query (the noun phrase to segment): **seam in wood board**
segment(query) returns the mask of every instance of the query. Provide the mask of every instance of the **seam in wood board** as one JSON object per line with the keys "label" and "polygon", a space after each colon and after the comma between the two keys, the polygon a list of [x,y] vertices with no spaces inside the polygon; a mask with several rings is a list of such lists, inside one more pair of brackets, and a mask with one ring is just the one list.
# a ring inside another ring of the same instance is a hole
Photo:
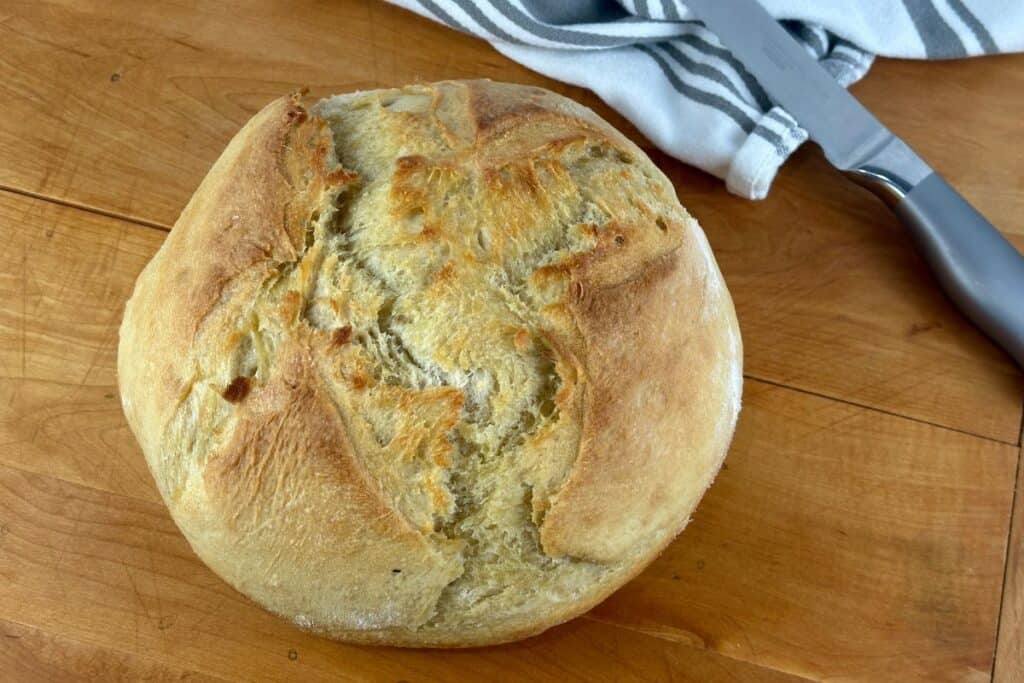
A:
{"label": "seam in wood board", "polygon": [[815,679],[799,673],[784,669],[776,668],[762,663],[736,657],[726,653],[710,648],[703,648],[697,647],[683,639],[672,638],[628,625],[600,618],[588,612],[579,618],[630,632],[645,637],[663,641],[695,650],[702,650],[732,661],[739,662],[757,669],[785,674],[802,680],[815,681]]}
{"label": "seam in wood board", "polygon": [[[852,406],[894,417],[952,432],[958,433],[992,442],[1016,447],[1021,445],[1019,437],[1017,442],[1009,441],[934,422],[920,418],[895,412],[836,396],[752,375],[744,373],[744,379],[761,383]],[[1024,411],[1021,416],[1024,418]]]}
{"label": "seam in wood board", "polygon": [[[1004,553],[1003,577],[1001,587],[999,607],[997,614],[995,634],[992,657],[992,663],[990,671],[990,680],[994,680],[996,667],[1000,653],[999,644],[1003,623],[1002,622],[1007,590],[1007,584],[1010,579],[1009,572],[1009,562],[1012,549],[1011,545],[1015,528],[1016,506],[1019,502],[1020,492],[1018,488],[1018,483],[1020,479],[1022,454],[1024,451],[1024,447],[1018,449],[1017,465],[1013,481],[1014,488],[1010,508],[1010,519]],[[1018,441],[1018,445],[1024,444],[1024,416],[1022,422]]]}
{"label": "seam in wood board", "polygon": [[[899,413],[843,398],[768,379],[745,373],[743,378],[841,403],[935,427],[995,442],[1020,447],[1024,441],[1024,436],[1019,436],[1016,442],[1005,441],[1001,439],[933,422],[912,416]],[[130,223],[167,233],[172,228],[162,224],[57,198],[22,189],[0,184],[0,191],[22,196]],[[1022,407],[1021,433],[1024,433],[1024,407]]]}
{"label": "seam in wood board", "polygon": [[227,683],[230,679],[224,678],[220,675],[194,667],[182,668],[172,661],[167,661],[149,656],[145,654],[117,647],[104,643],[94,643],[76,636],[52,630],[40,625],[28,623],[22,620],[12,618],[8,615],[1,615],[0,622],[39,632],[42,634],[80,645],[122,655],[160,666],[172,667],[180,671],[190,678],[192,674],[198,674],[208,678]]}
{"label": "seam in wood board", "polygon": [[23,189],[0,184],[0,191],[34,199],[61,206],[80,210],[89,213],[136,224],[140,226],[159,230],[165,232],[169,232],[171,228],[163,224],[137,217],[130,216],[107,210]]}

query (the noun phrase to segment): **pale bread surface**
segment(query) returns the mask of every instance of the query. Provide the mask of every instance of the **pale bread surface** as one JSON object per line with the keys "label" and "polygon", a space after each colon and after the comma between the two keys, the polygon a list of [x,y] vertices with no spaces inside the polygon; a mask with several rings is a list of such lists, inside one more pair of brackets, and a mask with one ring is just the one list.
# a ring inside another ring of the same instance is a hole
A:
{"label": "pale bread surface", "polygon": [[642,569],[681,531],[724,459],[740,406],[742,349],[732,303],[700,227],[679,204],[671,184],[640,149],[585,107],[542,89],[468,80],[335,96],[306,109],[295,95],[269,104],[237,134],[193,197],[160,250],[140,276],[122,324],[117,368],[125,412],[173,517],[201,559],[239,591],[304,628],[345,640],[415,646],[470,646],[522,638],[586,611]]}

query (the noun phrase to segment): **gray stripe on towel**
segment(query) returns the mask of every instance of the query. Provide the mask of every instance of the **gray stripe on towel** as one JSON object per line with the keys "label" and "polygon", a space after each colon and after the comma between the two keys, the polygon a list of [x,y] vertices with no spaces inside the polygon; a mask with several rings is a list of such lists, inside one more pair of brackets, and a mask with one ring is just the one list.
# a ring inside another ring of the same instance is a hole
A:
{"label": "gray stripe on towel", "polygon": [[479,9],[476,2],[472,0],[453,0],[458,6],[485,30],[490,32],[494,37],[512,43],[521,43],[521,40],[509,34],[503,29],[497,25]]}
{"label": "gray stripe on towel", "polygon": [[[717,83],[731,92],[740,100],[744,100],[744,95],[737,86],[733,84],[723,72],[708,64],[695,61],[683,53],[674,45],[670,42],[657,44],[666,53],[684,70]],[[767,100],[755,102],[762,110],[767,108],[771,105]]]}
{"label": "gray stripe on towel", "polygon": [[963,57],[967,55],[966,49],[956,32],[947,24],[930,0],[902,0],[904,7],[912,20],[925,48],[926,56],[930,58],[944,58]]}
{"label": "gray stripe on towel", "polygon": [[[770,108],[770,100],[767,94],[749,71],[727,50],[709,42],[695,32],[673,39],[683,43],[704,54],[716,57],[726,62],[736,73],[740,77],[762,109]],[[698,30],[707,31],[702,25]]]}
{"label": "gray stripe on towel", "polygon": [[625,8],[612,0],[560,0],[556,2],[551,2],[547,0],[520,0],[520,4],[536,19],[544,23],[553,25],[597,23],[607,23],[617,21],[629,15]]}
{"label": "gray stripe on towel", "polygon": [[748,133],[753,130],[756,124],[749,116],[727,99],[715,94],[704,91],[682,81],[664,58],[651,47],[644,45],[635,45],[635,49],[647,55],[654,60],[675,90],[680,94],[694,101],[717,110],[729,117],[741,128]]}
{"label": "gray stripe on towel", "polygon": [[998,52],[999,48],[991,34],[977,18],[964,4],[961,0],[947,0],[948,3],[960,18],[970,29],[986,54],[992,54]]}
{"label": "gray stripe on towel", "polygon": [[421,6],[451,28],[475,36],[476,33],[460,23],[446,11],[432,0],[417,0]]}
{"label": "gray stripe on towel", "polygon": [[[544,24],[534,19],[506,0],[492,0],[492,5],[501,12],[504,16],[524,30],[546,40],[584,47],[617,47],[627,45],[643,39],[632,37],[621,37],[605,35],[584,31],[569,30]],[[662,39],[652,38],[649,42],[654,42]]]}

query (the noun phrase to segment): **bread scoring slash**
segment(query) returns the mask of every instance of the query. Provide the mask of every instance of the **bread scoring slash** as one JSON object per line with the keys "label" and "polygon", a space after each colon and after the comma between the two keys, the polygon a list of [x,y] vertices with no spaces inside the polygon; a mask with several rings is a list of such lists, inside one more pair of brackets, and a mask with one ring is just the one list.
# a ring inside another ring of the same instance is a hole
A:
{"label": "bread scoring slash", "polygon": [[672,186],[640,149],[588,109],[546,90],[486,81],[462,81],[341,95],[305,107],[297,94],[268,104],[235,136],[183,212],[167,240],[139,277],[121,328],[117,370],[125,412],[170,512],[198,555],[237,590],[306,629],[348,641],[413,646],[462,647],[524,638],[586,611],[640,571],[681,531],[724,459],[740,407],[742,351],[732,304],[702,231],[676,199]]}

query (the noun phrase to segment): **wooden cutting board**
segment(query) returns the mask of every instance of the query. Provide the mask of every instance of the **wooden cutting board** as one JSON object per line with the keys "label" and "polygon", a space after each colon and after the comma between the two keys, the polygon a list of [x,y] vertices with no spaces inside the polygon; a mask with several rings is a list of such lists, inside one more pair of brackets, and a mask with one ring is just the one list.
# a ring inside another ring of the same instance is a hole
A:
{"label": "wooden cutting board", "polygon": [[[961,319],[936,289],[891,216],[870,196],[842,180],[811,147],[800,150],[782,171],[768,200],[753,203],[729,196],[720,182],[652,150],[636,131],[589,93],[542,78],[502,57],[488,46],[386,5],[367,2],[8,2],[0,9],[0,681],[145,679],[462,681],[467,680],[847,680],[1020,681],[1024,664],[1024,582],[1021,561],[1024,497],[1016,497],[1024,384],[1020,370]],[[304,84],[320,94],[440,79],[482,77],[548,86],[596,109],[643,145],[672,179],[684,204],[704,225],[735,299],[746,345],[745,406],[728,462],[683,535],[646,572],[588,615],[521,644],[458,652],[409,651],[342,645],[304,634],[249,603],[199,563],[167,515],[120,411],[114,373],[118,322],[132,283],[223,146],[244,121],[270,99]],[[1024,56],[943,63],[879,62],[856,94],[1024,248]]]}

